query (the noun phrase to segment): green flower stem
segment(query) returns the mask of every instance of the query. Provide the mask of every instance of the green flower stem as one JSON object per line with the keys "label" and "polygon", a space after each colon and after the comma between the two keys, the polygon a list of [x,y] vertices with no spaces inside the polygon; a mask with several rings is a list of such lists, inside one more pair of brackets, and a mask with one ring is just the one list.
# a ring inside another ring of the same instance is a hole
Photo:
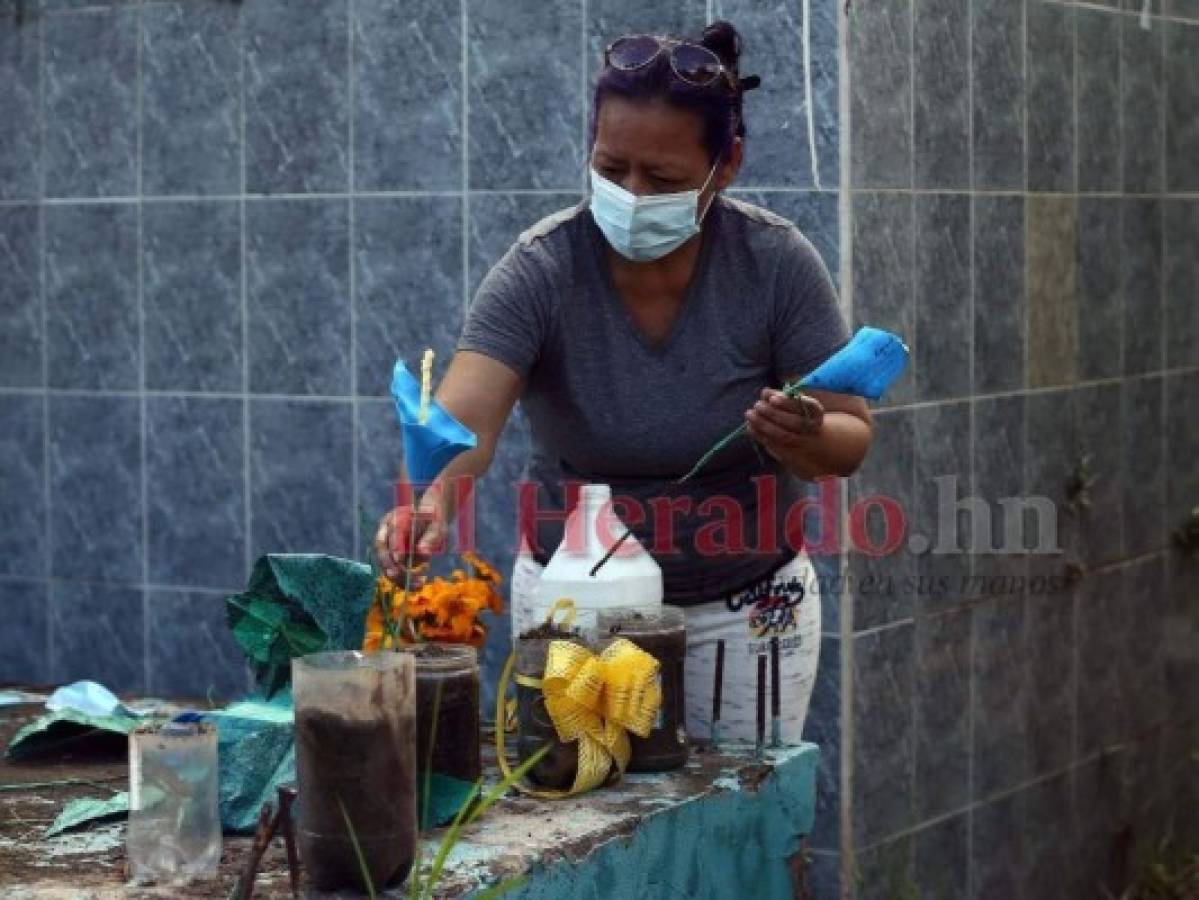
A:
{"label": "green flower stem", "polygon": [[[747,434],[748,424],[744,423],[719,440],[701,456],[693,466],[684,476],[669,484],[667,489],[686,483],[700,472],[713,458],[738,439]],[[590,576],[595,577],[600,568],[605,565],[632,533],[631,528],[628,527],[590,571]],[[782,393],[792,399],[801,394],[803,385],[803,379],[785,385],[782,389]],[[810,421],[810,415],[805,407],[801,406],[801,411],[806,421]]]}

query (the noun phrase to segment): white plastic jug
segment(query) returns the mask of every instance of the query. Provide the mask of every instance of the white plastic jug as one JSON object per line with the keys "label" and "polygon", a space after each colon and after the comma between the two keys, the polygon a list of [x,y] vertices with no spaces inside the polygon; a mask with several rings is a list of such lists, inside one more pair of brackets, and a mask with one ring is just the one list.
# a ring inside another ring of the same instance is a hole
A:
{"label": "white plastic jug", "polygon": [[637,609],[651,615],[661,609],[663,594],[662,574],[658,564],[631,534],[594,577],[590,571],[626,529],[612,508],[610,487],[602,483],[582,486],[578,502],[566,521],[563,540],[545,568],[530,600],[525,603],[513,603],[513,638],[540,624],[557,601],[566,598],[574,601],[577,613],[574,623],[583,638],[594,639],[598,610],[621,607]]}

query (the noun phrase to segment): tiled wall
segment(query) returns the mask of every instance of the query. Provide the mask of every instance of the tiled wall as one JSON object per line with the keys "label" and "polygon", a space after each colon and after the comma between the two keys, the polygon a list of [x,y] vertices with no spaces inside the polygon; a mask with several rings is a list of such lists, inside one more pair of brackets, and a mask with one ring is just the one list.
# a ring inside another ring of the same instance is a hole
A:
{"label": "tiled wall", "polygon": [[[386,506],[401,451],[387,393],[391,363],[432,346],[446,362],[474,287],[522,228],[582,196],[591,79],[606,41],[629,30],[697,31],[718,15],[733,20],[746,37],[745,67],[764,83],[746,102],[750,136],[740,192],[798,221],[835,271],[839,268],[837,30],[834,0],[813,1],[807,32],[813,119],[810,143],[805,96],[803,3],[779,0],[626,1],[269,0],[105,3],[61,0],[22,3],[0,2],[0,399],[0,652],[0,680],[57,681],[86,676],[132,691],[235,694],[246,686],[237,651],[226,635],[221,598],[243,584],[251,561],[265,551],[316,551],[348,555],[365,546],[356,505],[377,516]],[[514,489],[526,440],[520,421],[512,424],[477,502],[481,550],[506,569],[514,546]],[[825,672],[811,726],[835,748],[839,717],[838,615],[834,596],[826,612]],[[492,677],[509,638],[499,627],[487,650]],[[821,773],[827,792],[837,789],[835,757]],[[823,841],[836,846],[836,823],[829,819]]]}
{"label": "tiled wall", "polygon": [[[1088,894],[1122,828],[1145,829],[1195,797],[1183,762],[1196,737],[1182,726],[1199,683],[1184,663],[1199,569],[1168,547],[1168,532],[1199,499],[1199,263],[1199,21],[1187,0],[1155,1],[1143,31],[1140,0],[1072,5],[1031,0],[895,0],[884,3],[784,0],[433,2],[366,0],[41,2],[0,0],[0,492],[0,680],[100,679],[120,689],[233,694],[247,684],[225,630],[221,599],[267,549],[354,553],[364,542],[355,508],[384,509],[401,448],[386,392],[391,360],[433,346],[445,361],[476,283],[522,227],[582,196],[589,81],[605,40],[625,30],[695,30],[716,15],[732,19],[747,36],[746,70],[765,79],[747,101],[750,141],[739,193],[795,219],[840,271],[839,187],[849,186],[845,295],[855,321],[893,328],[910,339],[915,366],[878,415],[877,445],[849,495],[898,498],[916,530],[937,510],[934,478],[947,475],[990,503],[1028,491],[1061,500],[1078,457],[1092,454],[1091,510],[1060,519],[1063,544],[1084,577],[1061,593],[856,592],[825,603],[821,670],[807,733],[823,747],[813,872],[817,895],[1057,896],[1064,877]],[[901,556],[850,560],[853,576],[1027,575],[1059,571],[1066,559]],[[514,421],[478,503],[483,553],[505,565],[512,554],[513,492],[526,436]],[[837,20],[849,49],[847,172],[840,171]],[[808,141],[804,35],[809,40],[814,146]],[[492,672],[508,638],[499,628],[487,653]]]}
{"label": "tiled wall", "polygon": [[[1141,0],[1077,3],[1010,0],[893,0],[853,4],[848,19],[852,303],[856,321],[892,326],[911,339],[914,369],[877,417],[877,444],[850,494],[890,493],[904,503],[912,533],[926,534],[936,511],[935,477],[957,475],[959,496],[971,493],[989,502],[998,528],[1000,497],[1045,495],[1058,502],[1061,557],[901,555],[881,562],[852,560],[852,572],[950,578],[947,591],[896,589],[889,597],[859,590],[852,601],[851,718],[843,732],[853,862],[843,859],[841,889],[860,897],[1097,897],[1101,879],[1117,894],[1123,848],[1159,836],[1173,813],[1178,828],[1194,827],[1197,672],[1199,565],[1170,546],[1169,533],[1199,500],[1199,6],[1154,0],[1143,29]],[[1083,454],[1091,455],[1090,509],[1066,510],[1069,480]],[[959,590],[961,574],[1026,576],[1025,590]],[[1038,589],[1031,577],[1063,573],[1071,562],[1081,566],[1076,584],[1054,593]]]}

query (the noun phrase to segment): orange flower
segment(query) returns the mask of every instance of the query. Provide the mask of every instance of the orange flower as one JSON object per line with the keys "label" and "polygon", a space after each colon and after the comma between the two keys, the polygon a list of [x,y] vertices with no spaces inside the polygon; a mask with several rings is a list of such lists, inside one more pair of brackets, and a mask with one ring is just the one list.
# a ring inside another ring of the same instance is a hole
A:
{"label": "orange flower", "polygon": [[496,571],[473,553],[463,553],[462,557],[472,570],[470,576],[465,569],[453,569],[448,579],[444,577],[422,578],[419,586],[408,592],[385,576],[379,576],[376,585],[376,602],[368,609],[364,650],[370,652],[391,647],[393,640],[385,627],[383,608],[387,609],[392,622],[406,622],[404,640],[432,640],[481,646],[486,639],[486,627],[478,621],[479,613],[485,609],[499,614],[503,609],[503,600],[496,588],[501,579]]}
{"label": "orange flower", "polygon": [[492,583],[502,583],[502,578],[496,570],[474,553],[467,551],[463,551],[460,556],[475,570],[479,578]]}

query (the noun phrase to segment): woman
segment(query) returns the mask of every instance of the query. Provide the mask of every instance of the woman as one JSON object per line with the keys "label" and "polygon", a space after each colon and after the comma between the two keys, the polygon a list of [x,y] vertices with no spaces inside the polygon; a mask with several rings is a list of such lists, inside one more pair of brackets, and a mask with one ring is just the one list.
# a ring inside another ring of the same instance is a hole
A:
{"label": "woman", "polygon": [[409,508],[387,514],[375,539],[384,571],[398,575],[412,530],[420,557],[435,549],[453,515],[451,480],[484,473],[515,402],[520,399],[531,428],[532,448],[524,476],[538,487],[538,522],[522,522],[522,547],[512,578],[513,594],[532,591],[542,566],[561,540],[563,526],[544,512],[563,509],[568,482],[599,482],[646,506],[743,417],[751,437],[726,448],[693,480],[671,491],[672,512],[633,529],[663,569],[665,601],[685,608],[688,622],[688,731],[707,736],[716,641],[726,641],[722,735],[750,739],[755,735],[756,656],[780,637],[784,740],[799,740],[818,653],[821,608],[809,559],[788,544],[786,513],[801,491],[796,479],[849,475],[859,466],[871,442],[870,412],[860,398],[815,391],[791,400],[777,388],[816,367],[849,339],[827,269],[796,226],[762,209],[724,197],[743,159],[742,95],[759,81],[738,76],[739,36],[729,23],[717,22],[696,43],[641,35],[621,38],[608,47],[593,99],[590,199],[541,221],[524,233],[485,278],[470,311],[454,358],[437,392],[438,401],[478,435],[478,447],[453,461],[423,496],[414,529]]}

